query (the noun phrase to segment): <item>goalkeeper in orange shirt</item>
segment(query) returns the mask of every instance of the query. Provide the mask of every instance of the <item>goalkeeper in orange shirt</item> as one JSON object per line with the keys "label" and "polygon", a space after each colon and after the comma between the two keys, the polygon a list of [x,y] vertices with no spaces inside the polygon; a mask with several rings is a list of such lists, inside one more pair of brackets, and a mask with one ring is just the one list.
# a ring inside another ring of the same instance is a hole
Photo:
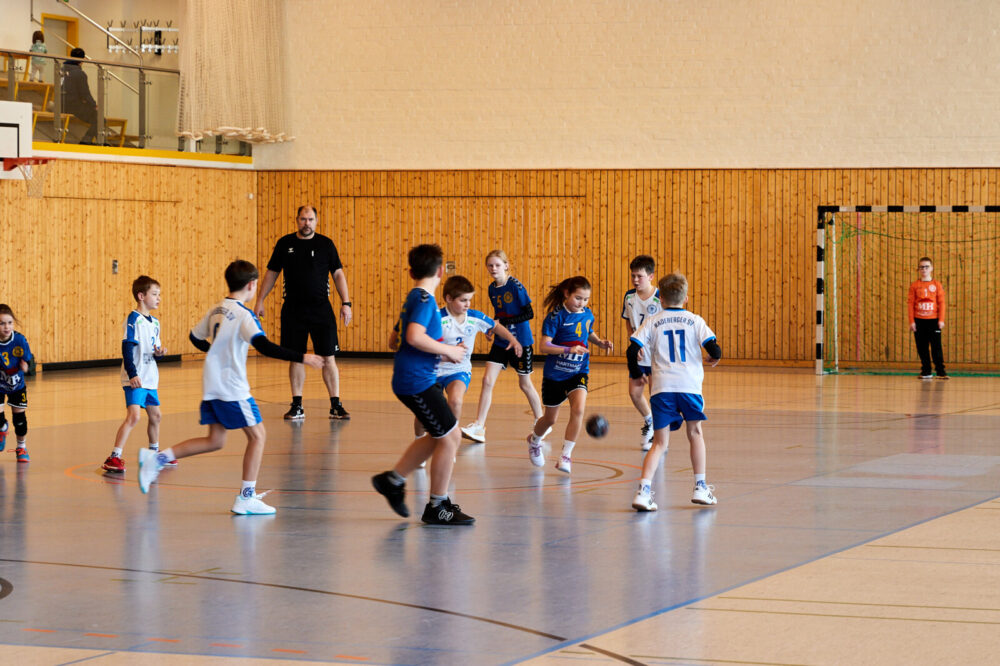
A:
{"label": "goalkeeper in orange shirt", "polygon": [[942,284],[933,278],[933,263],[929,257],[921,257],[918,262],[918,271],[919,279],[910,284],[908,295],[907,308],[911,331],[913,331],[917,349],[921,362],[920,378],[926,380],[932,379],[931,370],[931,359],[938,379],[950,379],[945,369],[941,341],[941,331],[945,324],[945,293]]}

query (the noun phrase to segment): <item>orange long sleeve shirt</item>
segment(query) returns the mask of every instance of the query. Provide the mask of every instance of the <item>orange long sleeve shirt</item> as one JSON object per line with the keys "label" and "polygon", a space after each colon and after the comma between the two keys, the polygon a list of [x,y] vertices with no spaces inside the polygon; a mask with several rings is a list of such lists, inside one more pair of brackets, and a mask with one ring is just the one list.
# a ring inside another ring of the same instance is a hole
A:
{"label": "orange long sleeve shirt", "polygon": [[913,324],[916,318],[925,319],[945,320],[945,292],[940,282],[936,280],[924,281],[918,280],[911,283],[908,294],[907,307],[909,322]]}

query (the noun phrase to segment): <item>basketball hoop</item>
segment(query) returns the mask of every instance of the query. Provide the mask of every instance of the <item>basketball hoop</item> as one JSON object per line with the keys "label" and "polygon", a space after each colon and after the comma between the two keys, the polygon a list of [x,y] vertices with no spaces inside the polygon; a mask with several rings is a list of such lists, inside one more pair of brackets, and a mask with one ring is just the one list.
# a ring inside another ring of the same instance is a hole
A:
{"label": "basketball hoop", "polygon": [[11,171],[16,167],[20,172],[26,184],[28,196],[32,198],[44,198],[44,186],[48,170],[48,163],[53,160],[49,158],[23,157],[25,158],[3,158],[3,171]]}

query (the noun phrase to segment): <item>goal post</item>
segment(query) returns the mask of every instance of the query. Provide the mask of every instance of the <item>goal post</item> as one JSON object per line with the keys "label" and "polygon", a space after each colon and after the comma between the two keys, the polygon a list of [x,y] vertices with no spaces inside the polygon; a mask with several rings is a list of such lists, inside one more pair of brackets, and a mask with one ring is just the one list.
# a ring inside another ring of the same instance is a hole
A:
{"label": "goal post", "polygon": [[934,266],[933,277],[941,283],[946,295],[945,326],[942,333],[945,363],[951,372],[1000,375],[1000,205],[969,205],[859,206],[821,206],[817,208],[816,373],[856,372],[916,374],[920,367],[906,309],[909,284],[917,279],[916,267],[920,257],[930,257]]}

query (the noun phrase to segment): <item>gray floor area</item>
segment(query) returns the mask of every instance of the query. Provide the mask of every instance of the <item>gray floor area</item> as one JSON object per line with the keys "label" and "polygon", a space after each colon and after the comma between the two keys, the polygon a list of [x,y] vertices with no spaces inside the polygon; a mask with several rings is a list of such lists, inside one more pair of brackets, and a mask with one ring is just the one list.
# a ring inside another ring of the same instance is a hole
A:
{"label": "gray floor area", "polygon": [[[284,404],[262,403],[269,436],[260,489],[273,489],[267,500],[279,508],[275,517],[238,517],[230,514],[243,446],[242,434],[232,433],[226,450],[182,461],[177,470],[165,471],[147,497],[137,490],[134,445],[124,481],[98,471],[119,420],[32,428],[32,463],[17,465],[10,450],[0,454],[0,645],[36,645],[121,651],[385,664],[509,664],[584,640],[599,648],[602,633],[997,496],[1000,462],[990,441],[992,417],[974,413],[903,412],[831,409],[829,387],[802,396],[800,409],[708,408],[709,481],[716,486],[720,505],[703,509],[689,503],[691,480],[686,441],[675,433],[665,466],[653,484],[660,512],[637,515],[629,506],[641,462],[634,409],[621,403],[622,382],[593,391],[588,409],[606,414],[613,428],[605,440],[583,439],[576,448],[572,477],[529,465],[523,438],[530,423],[523,404],[497,404],[490,416],[488,445],[462,445],[451,497],[478,520],[473,527],[437,528],[398,518],[370,488],[369,476],[392,465],[412,429],[409,415],[394,399],[346,401],[355,418],[346,423],[325,420],[324,400],[306,400],[310,417],[300,424],[281,421]],[[190,412],[164,416],[164,444],[202,432],[193,403]],[[426,496],[426,472],[419,472],[408,481],[410,510],[418,516]],[[558,447],[565,414],[552,438]]]}

